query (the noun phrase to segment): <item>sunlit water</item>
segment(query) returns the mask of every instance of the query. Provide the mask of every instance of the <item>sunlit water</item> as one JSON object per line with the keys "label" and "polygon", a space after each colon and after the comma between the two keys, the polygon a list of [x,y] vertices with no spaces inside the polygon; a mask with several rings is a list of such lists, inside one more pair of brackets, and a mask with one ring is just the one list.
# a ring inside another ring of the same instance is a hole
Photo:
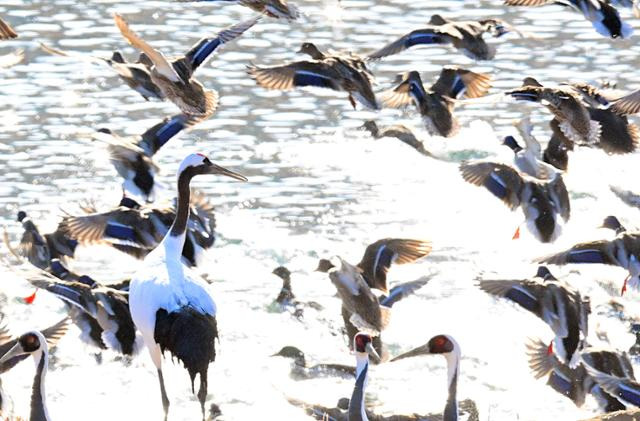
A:
{"label": "sunlit water", "polygon": [[[294,53],[303,41],[366,53],[423,24],[436,12],[450,18],[502,17],[540,39],[521,39],[512,34],[495,41],[499,49],[495,61],[475,63],[446,47],[415,48],[373,65],[381,89],[386,89],[397,73],[416,69],[430,82],[443,65],[455,64],[494,74],[494,92],[517,86],[526,74],[547,82],[612,78],[625,90],[639,87],[636,40],[614,41],[600,37],[580,16],[557,7],[506,10],[498,1],[345,1],[299,1],[306,16],[293,24],[266,18],[239,40],[226,46],[198,74],[199,80],[221,93],[221,107],[213,118],[171,142],[156,155],[169,196],[178,162],[190,151],[204,151],[217,162],[248,175],[248,184],[204,176],[194,182],[217,206],[218,240],[201,271],[212,278],[221,337],[218,357],[210,370],[210,401],[221,405],[225,420],[304,420],[306,415],[286,402],[287,396],[333,406],[341,396],[350,396],[353,381],[330,378],[297,382],[289,378],[289,362],[268,356],[289,343],[305,350],[311,362],[355,363],[340,332],[339,302],[327,277],[313,272],[318,258],[338,254],[355,263],[368,243],[387,236],[432,239],[434,252],[420,264],[392,269],[392,283],[432,275],[431,282],[413,297],[395,306],[392,323],[383,336],[392,354],[406,350],[441,332],[455,336],[463,352],[459,397],[476,399],[483,420],[580,419],[596,413],[593,399],[579,409],[529,374],[524,348],[528,337],[552,338],[547,326],[517,307],[488,298],[473,285],[478,277],[524,278],[535,274],[534,258],[578,242],[612,235],[596,228],[604,216],[615,213],[629,226],[637,226],[639,211],[626,207],[608,191],[611,184],[633,189],[640,174],[637,156],[611,157],[593,149],[573,152],[566,181],[572,196],[572,218],[555,245],[540,245],[525,231],[519,241],[510,240],[523,215],[511,212],[486,191],[463,183],[456,167],[462,159],[486,157],[508,162],[511,153],[498,140],[512,130],[511,120],[530,113],[540,139],[547,139],[549,114],[539,106],[503,103],[462,106],[457,110],[464,128],[456,139],[428,138],[415,114],[389,110],[378,113],[351,109],[344,94],[320,91],[270,92],[256,86],[245,73],[246,64],[272,65],[299,57]],[[0,217],[15,242],[21,229],[15,221],[16,210],[25,209],[45,232],[54,228],[63,210],[76,211],[75,203],[91,197],[105,210],[119,200],[120,183],[101,146],[88,140],[95,128],[106,126],[122,134],[138,134],[176,110],[172,103],[146,102],[120,82],[107,67],[44,54],[37,46],[38,40],[66,49],[106,56],[115,48],[134,54],[111,23],[114,10],[124,14],[138,32],[169,55],[182,53],[200,38],[253,15],[248,9],[233,5],[103,1],[83,2],[56,0],[48,2],[0,2],[0,15],[8,19],[22,36],[17,41],[0,43],[0,54],[24,47],[28,61],[0,74]],[[128,365],[109,352],[98,365],[93,350],[82,346],[75,328],[60,342],[46,385],[53,420],[160,420],[161,410],[155,370],[145,351]],[[367,398],[378,413],[441,412],[446,398],[445,359],[431,357],[373,367]],[[618,290],[625,275],[620,269],[578,266],[552,269],[592,298],[591,342],[625,350],[634,342],[627,325],[608,315],[606,304]],[[15,332],[45,327],[64,316],[59,300],[40,292],[34,306],[22,305],[20,298],[33,291],[12,273],[2,273],[2,291],[8,298],[2,305]],[[80,249],[74,268],[106,281],[128,277],[139,263],[105,248]],[[403,123],[415,128],[431,151],[446,160],[427,159],[394,139],[373,140],[356,128],[373,116],[382,124]],[[324,311],[306,310],[303,321],[269,309],[281,285],[270,271],[281,263],[293,270],[293,288],[300,300],[320,302]],[[173,420],[198,420],[198,407],[185,370],[166,361],[165,367]],[[23,364],[2,379],[18,413],[27,414],[33,365]],[[623,298],[629,314],[636,314],[634,293]],[[600,341],[595,333],[607,333],[610,343]]]}

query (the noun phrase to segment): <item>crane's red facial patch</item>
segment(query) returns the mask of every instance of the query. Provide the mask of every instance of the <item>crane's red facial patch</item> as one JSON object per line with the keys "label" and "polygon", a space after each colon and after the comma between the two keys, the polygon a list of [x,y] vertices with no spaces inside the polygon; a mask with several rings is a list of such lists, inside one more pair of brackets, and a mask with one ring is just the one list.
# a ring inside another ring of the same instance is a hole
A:
{"label": "crane's red facial patch", "polygon": [[372,341],[371,337],[369,335],[363,334],[358,334],[355,338],[355,350],[356,352],[360,352],[362,353],[367,352],[366,349],[367,344],[371,343]]}
{"label": "crane's red facial patch", "polygon": [[432,338],[429,342],[429,348],[431,353],[445,353],[452,352],[454,347],[453,343],[449,339],[449,338],[444,335],[439,335]]}

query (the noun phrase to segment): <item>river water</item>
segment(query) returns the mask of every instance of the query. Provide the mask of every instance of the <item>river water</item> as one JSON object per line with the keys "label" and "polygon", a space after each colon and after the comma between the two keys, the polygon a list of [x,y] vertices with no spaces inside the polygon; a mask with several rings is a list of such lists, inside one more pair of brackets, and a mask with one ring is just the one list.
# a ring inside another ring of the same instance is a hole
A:
{"label": "river water", "polygon": [[[524,279],[536,273],[533,259],[580,241],[612,236],[596,227],[607,214],[616,214],[629,226],[638,226],[639,211],[623,205],[609,190],[610,184],[633,190],[640,172],[637,156],[607,156],[601,151],[581,149],[572,154],[566,181],[572,197],[572,218],[555,244],[542,245],[524,231],[520,240],[510,240],[522,217],[520,212],[512,213],[486,191],[463,183],[456,166],[464,159],[485,157],[508,162],[511,153],[498,140],[513,131],[512,120],[530,114],[540,139],[548,139],[548,112],[538,105],[505,103],[460,105],[461,134],[451,139],[427,136],[416,114],[386,109],[378,113],[351,108],[344,94],[326,91],[271,92],[258,87],[245,73],[246,64],[271,65],[301,58],[295,52],[305,40],[321,46],[367,53],[426,23],[433,12],[455,20],[497,16],[536,36],[523,39],[512,33],[491,42],[499,48],[495,61],[475,63],[445,45],[415,48],[372,65],[381,90],[388,88],[397,73],[417,69],[430,82],[442,66],[455,64],[494,75],[493,93],[516,87],[527,74],[547,83],[611,79],[626,91],[640,87],[636,41],[601,38],[581,16],[556,6],[533,9],[508,9],[498,1],[299,1],[304,18],[292,23],[266,18],[235,42],[225,46],[198,74],[198,79],[221,94],[221,105],[214,117],[166,145],[156,156],[170,197],[177,165],[188,152],[202,151],[216,162],[245,174],[251,181],[242,184],[214,177],[201,177],[193,182],[217,205],[218,239],[201,270],[213,281],[221,339],[217,361],[210,367],[210,401],[221,406],[225,420],[305,420],[305,415],[287,402],[287,396],[331,406],[350,393],[354,381],[329,378],[297,382],[289,378],[289,361],[269,356],[285,345],[298,345],[312,362],[355,363],[339,330],[342,322],[335,290],[325,275],[314,273],[318,258],[337,254],[357,263],[366,245],[383,237],[427,238],[433,242],[433,254],[417,264],[391,269],[391,283],[431,276],[428,286],[394,308],[393,320],[384,337],[392,355],[421,344],[437,333],[449,333],[459,341],[463,356],[458,396],[477,400],[483,420],[570,420],[588,417],[598,411],[592,399],[580,409],[530,375],[524,350],[528,337],[552,338],[548,327],[523,310],[488,297],[473,285],[479,277]],[[104,210],[119,201],[120,182],[102,146],[89,140],[94,129],[106,126],[123,135],[138,134],[176,110],[172,103],[145,102],[104,66],[45,54],[36,45],[41,41],[62,49],[107,57],[114,48],[134,54],[113,25],[112,12],[120,12],[143,37],[169,55],[180,54],[200,38],[253,15],[249,9],[229,4],[53,0],[46,2],[0,0],[0,13],[20,34],[19,40],[0,43],[0,55],[22,47],[26,52],[26,63],[0,72],[0,218],[15,243],[22,229],[14,218],[19,209],[25,210],[45,232],[53,229],[64,211],[76,212],[79,200],[92,199]],[[74,327],[59,345],[47,382],[49,412],[54,420],[160,420],[162,412],[154,367],[145,352],[128,364],[106,352],[101,365],[79,339]],[[367,399],[376,412],[387,414],[440,412],[446,400],[446,366],[443,358],[422,358],[372,368]],[[607,304],[626,276],[621,269],[577,266],[551,269],[592,298],[591,343],[625,350],[634,342],[626,324],[609,315]],[[2,308],[16,333],[49,325],[64,315],[60,301],[41,292],[32,307],[19,300],[33,291],[25,282],[5,270],[1,288],[7,299]],[[108,282],[132,274],[139,262],[105,248],[80,248],[73,267]],[[185,371],[167,361],[166,373],[172,420],[198,420],[198,406]],[[293,289],[301,301],[318,301],[325,310],[306,310],[303,322],[270,306],[281,284],[270,271],[283,263],[293,271]],[[394,139],[374,140],[357,128],[370,117],[382,124],[406,123],[441,160],[426,158]],[[12,396],[18,413],[27,414],[33,365],[23,364],[3,378],[4,389]],[[621,298],[629,315],[637,314],[636,293]],[[627,9],[621,15],[638,28]]]}

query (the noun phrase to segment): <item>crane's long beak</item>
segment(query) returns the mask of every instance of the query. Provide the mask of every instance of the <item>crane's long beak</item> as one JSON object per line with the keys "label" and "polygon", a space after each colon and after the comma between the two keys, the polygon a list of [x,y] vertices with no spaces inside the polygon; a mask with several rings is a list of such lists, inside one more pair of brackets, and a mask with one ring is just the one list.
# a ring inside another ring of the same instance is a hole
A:
{"label": "crane's long beak", "polygon": [[249,180],[244,176],[238,173],[213,163],[208,167],[208,173],[213,174],[222,175],[230,177],[240,181],[245,182]]}
{"label": "crane's long beak", "polygon": [[399,355],[390,360],[390,362],[396,361],[401,359],[431,354],[429,350],[428,344],[426,344],[405,353]]}
{"label": "crane's long beak", "polygon": [[0,358],[0,364],[2,364],[6,362],[15,357],[17,357],[26,354],[26,353],[20,344],[21,343],[16,343],[11,349]]}
{"label": "crane's long beak", "polygon": [[370,341],[365,347],[367,354],[377,362],[379,363],[382,359],[373,346],[373,345]]}

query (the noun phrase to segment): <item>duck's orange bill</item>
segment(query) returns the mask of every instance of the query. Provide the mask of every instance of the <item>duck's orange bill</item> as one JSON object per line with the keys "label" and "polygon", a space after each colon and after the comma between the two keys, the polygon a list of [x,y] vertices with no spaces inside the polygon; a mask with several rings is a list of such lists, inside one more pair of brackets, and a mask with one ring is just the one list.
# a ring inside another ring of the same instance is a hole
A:
{"label": "duck's orange bill", "polygon": [[29,296],[23,298],[24,303],[29,305],[33,303],[36,297],[36,292],[38,291],[34,291],[34,293]]}

